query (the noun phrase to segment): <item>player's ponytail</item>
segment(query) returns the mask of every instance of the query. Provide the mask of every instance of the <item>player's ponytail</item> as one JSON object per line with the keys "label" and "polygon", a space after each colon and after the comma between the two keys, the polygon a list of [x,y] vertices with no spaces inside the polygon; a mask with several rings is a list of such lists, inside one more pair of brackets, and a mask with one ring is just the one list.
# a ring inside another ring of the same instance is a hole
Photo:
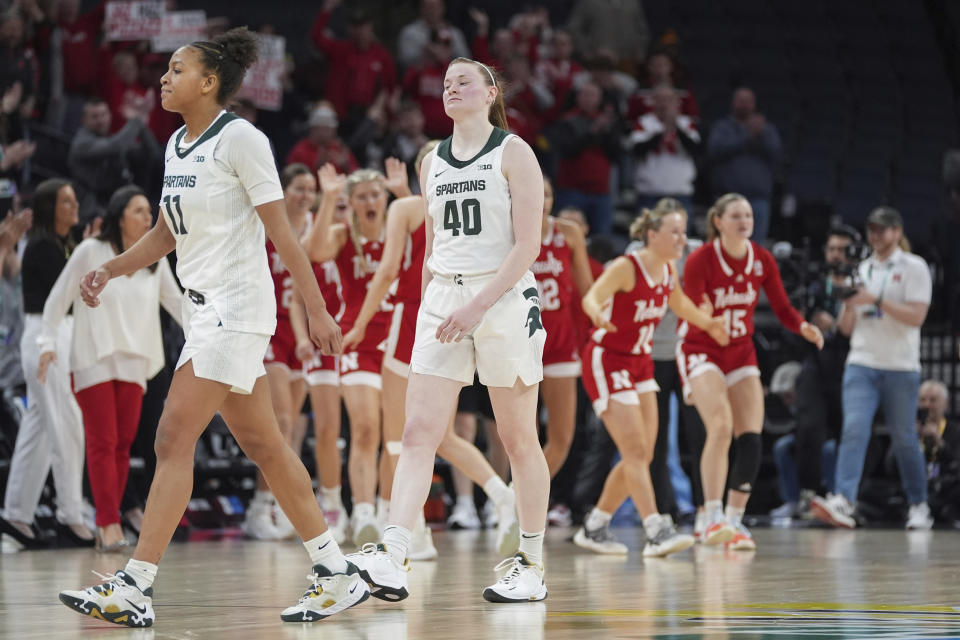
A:
{"label": "player's ponytail", "polygon": [[653,209],[643,208],[640,216],[634,220],[630,227],[629,232],[631,238],[640,240],[646,244],[648,240],[648,232],[652,230],[659,231],[663,221],[669,214],[681,213],[686,220],[687,213],[682,203],[674,198],[666,197],[659,199]]}
{"label": "player's ponytail", "polygon": [[[378,171],[370,169],[359,169],[348,175],[346,181],[346,191],[348,199],[351,197],[357,185],[369,182],[377,182],[382,189],[385,189],[384,184],[384,175]],[[349,226],[350,237],[362,271],[367,272],[369,267],[362,249],[362,243],[359,231],[359,219],[357,213],[356,208],[351,205],[351,222]]]}
{"label": "player's ponytail", "polygon": [[449,66],[458,63],[464,63],[471,64],[478,68],[481,76],[487,86],[492,86],[497,89],[497,93],[489,109],[488,116],[489,122],[496,127],[506,130],[510,130],[506,114],[505,102],[503,96],[503,88],[499,73],[494,67],[472,59],[463,57],[457,57],[451,61]]}
{"label": "player's ponytail", "polygon": [[716,227],[715,220],[723,216],[728,206],[732,203],[739,200],[747,201],[743,195],[736,193],[728,193],[721,196],[708,211],[707,218],[707,239],[710,243],[719,236],[719,232]]}
{"label": "player's ponytail", "polygon": [[235,93],[239,90],[247,71],[257,60],[259,53],[259,44],[256,36],[245,27],[231,29],[209,41],[194,42],[190,46],[198,50],[203,65],[219,77],[217,100],[219,104],[226,104]]}

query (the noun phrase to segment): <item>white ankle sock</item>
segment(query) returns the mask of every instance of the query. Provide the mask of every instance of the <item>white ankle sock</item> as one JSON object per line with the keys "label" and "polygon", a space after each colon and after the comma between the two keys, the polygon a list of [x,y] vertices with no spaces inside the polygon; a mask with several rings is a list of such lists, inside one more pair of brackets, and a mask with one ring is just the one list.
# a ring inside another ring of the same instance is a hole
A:
{"label": "white ankle sock", "polygon": [[722,514],[723,509],[723,505],[721,500],[707,500],[704,505],[704,509],[706,513],[709,520],[712,520],[718,512]]}
{"label": "white ankle sock", "polygon": [[655,513],[643,518],[643,527],[648,538],[651,538],[657,534],[664,523],[664,519],[659,513]]}
{"label": "white ankle sock", "polygon": [[744,508],[737,508],[727,505],[725,513],[726,518],[730,524],[737,525],[741,523],[745,510]]}
{"label": "white ankle sock", "polygon": [[323,501],[323,506],[325,509],[332,510],[342,508],[341,490],[340,486],[329,488],[321,486],[319,492],[319,494]]}
{"label": "white ankle sock", "polygon": [[388,552],[398,563],[402,565],[406,558],[411,536],[411,531],[398,525],[388,525],[384,530],[382,542]]}
{"label": "white ankle sock", "polygon": [[309,554],[312,565],[321,565],[334,573],[342,573],[346,571],[347,567],[346,561],[337,543],[333,538],[331,532],[328,530],[320,535],[310,540],[304,542],[304,546]]}
{"label": "white ankle sock", "polygon": [[134,579],[138,587],[141,591],[145,591],[153,585],[158,569],[158,565],[139,560],[130,559],[124,569],[125,573]]}
{"label": "white ankle sock", "polygon": [[610,522],[612,518],[612,514],[602,511],[597,508],[593,508],[584,521],[584,528],[591,531],[606,527]]}
{"label": "white ankle sock", "polygon": [[375,519],[376,511],[373,503],[354,503],[353,512],[352,516],[355,521],[361,518],[370,519]]}
{"label": "white ankle sock", "polygon": [[512,497],[513,492],[498,475],[494,475],[483,485],[483,489],[486,495],[492,500],[495,505],[499,506]]}
{"label": "white ankle sock", "polygon": [[520,540],[518,552],[524,554],[530,563],[539,566],[543,566],[543,543],[545,531],[535,532],[525,532],[520,530]]}

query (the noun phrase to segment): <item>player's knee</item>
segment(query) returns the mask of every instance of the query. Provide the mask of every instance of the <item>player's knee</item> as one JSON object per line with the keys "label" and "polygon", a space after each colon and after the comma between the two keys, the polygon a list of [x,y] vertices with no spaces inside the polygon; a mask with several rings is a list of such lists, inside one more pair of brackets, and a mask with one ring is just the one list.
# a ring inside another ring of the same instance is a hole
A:
{"label": "player's knee", "polygon": [[358,450],[368,451],[377,448],[380,443],[378,430],[373,424],[367,423],[360,423],[355,425],[351,430],[351,447]]}
{"label": "player's knee", "polygon": [[158,463],[179,458],[186,458],[193,459],[197,439],[186,436],[185,430],[176,428],[172,421],[161,418],[155,437],[154,448]]}
{"label": "player's knee", "polygon": [[499,433],[502,444],[509,457],[513,458],[523,455],[534,447],[539,448],[539,442],[535,432],[527,430],[518,425],[510,426],[499,422],[498,427]]}
{"label": "player's knee", "polygon": [[728,444],[730,442],[733,435],[733,428],[731,422],[724,420],[717,421],[706,428],[706,437],[707,441],[715,442],[717,441]]}
{"label": "player's knee", "polygon": [[436,451],[444,440],[447,429],[443,426],[437,424],[426,416],[415,414],[407,417],[404,427],[402,439],[402,448],[410,448],[429,447]]}

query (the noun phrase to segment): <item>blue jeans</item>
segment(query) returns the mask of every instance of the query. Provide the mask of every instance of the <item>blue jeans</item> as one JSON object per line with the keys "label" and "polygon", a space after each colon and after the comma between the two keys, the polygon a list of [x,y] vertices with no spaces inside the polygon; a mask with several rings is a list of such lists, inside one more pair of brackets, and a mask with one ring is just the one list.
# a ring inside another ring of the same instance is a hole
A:
{"label": "blue jeans", "polygon": [[554,211],[558,212],[564,207],[574,207],[582,210],[586,216],[590,229],[590,236],[611,233],[613,212],[612,197],[608,194],[589,194],[575,190],[563,189],[557,189],[555,193],[555,200]]}
{"label": "blue jeans", "polygon": [[927,502],[927,487],[925,462],[916,429],[916,417],[920,372],[882,370],[852,364],[845,367],[842,395],[844,420],[838,454],[836,476],[836,491],[846,497],[852,504],[856,504],[866,453],[871,436],[873,420],[878,408],[882,408],[885,420],[891,436],[893,449],[904,490],[910,505]]}
{"label": "blue jeans", "polygon": [[751,239],[758,244],[763,244],[767,237],[770,225],[771,211],[771,205],[769,199],[751,198],[749,200],[753,212],[754,224],[754,230]]}
{"label": "blue jeans", "polygon": [[[795,453],[795,435],[791,433],[779,438],[774,445],[773,454],[778,475],[778,479],[781,496],[784,502],[799,502],[798,468]],[[824,441],[821,454],[823,474],[826,479],[827,490],[832,492],[834,488],[833,483],[834,471],[836,463],[837,447],[836,440],[831,439]]]}

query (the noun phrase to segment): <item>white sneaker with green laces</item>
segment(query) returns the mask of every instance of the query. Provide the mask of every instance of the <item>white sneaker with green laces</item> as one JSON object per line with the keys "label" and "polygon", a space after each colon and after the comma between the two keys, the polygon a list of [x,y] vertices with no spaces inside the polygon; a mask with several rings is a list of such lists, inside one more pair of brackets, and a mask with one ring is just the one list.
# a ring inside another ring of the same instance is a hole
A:
{"label": "white sneaker with green laces", "polygon": [[495,571],[503,573],[495,584],[484,589],[482,595],[486,601],[498,603],[506,603],[527,602],[544,600],[547,596],[547,590],[543,581],[544,571],[543,565],[533,565],[522,552],[517,552],[515,556],[505,559],[495,567]]}
{"label": "white sneaker with green laces", "polygon": [[118,571],[114,574],[103,574],[93,572],[106,582],[80,590],[67,590],[60,593],[59,598],[65,605],[82,614],[115,624],[133,627],[150,627],[156,618],[152,605],[152,587],[141,592],[133,578],[122,571]]}
{"label": "white sneaker with green laces", "polygon": [[332,573],[322,565],[314,565],[312,574],[306,577],[312,581],[312,585],[303,595],[297,604],[284,610],[280,616],[284,622],[311,622],[324,619],[363,602],[369,598],[370,592],[368,585],[361,576],[357,567],[348,561],[346,571],[342,573]]}

